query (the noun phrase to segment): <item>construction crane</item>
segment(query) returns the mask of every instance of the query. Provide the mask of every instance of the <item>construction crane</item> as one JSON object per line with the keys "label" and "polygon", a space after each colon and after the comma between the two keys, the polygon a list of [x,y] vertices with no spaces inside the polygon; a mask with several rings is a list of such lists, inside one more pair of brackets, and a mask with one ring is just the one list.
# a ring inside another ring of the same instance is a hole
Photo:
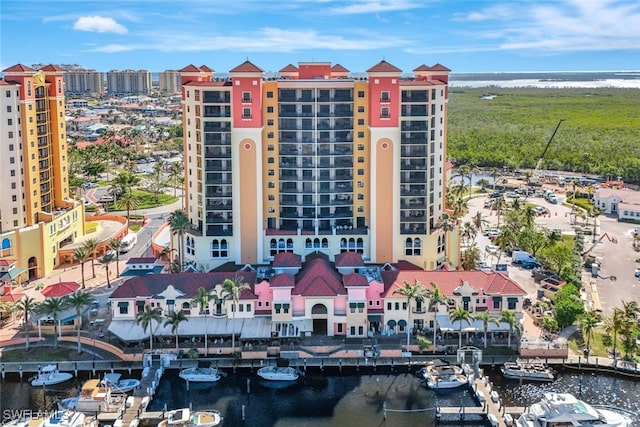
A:
{"label": "construction crane", "polygon": [[529,182],[534,185],[539,183],[539,178],[538,174],[546,153],[548,150],[561,124],[565,119],[560,119],[547,142],[547,143],[539,159],[536,164],[536,165]]}

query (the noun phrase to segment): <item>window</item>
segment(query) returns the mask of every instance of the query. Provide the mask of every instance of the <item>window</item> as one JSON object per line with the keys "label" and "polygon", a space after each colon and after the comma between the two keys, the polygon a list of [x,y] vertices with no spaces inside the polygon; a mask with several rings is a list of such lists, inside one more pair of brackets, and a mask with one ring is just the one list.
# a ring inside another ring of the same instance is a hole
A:
{"label": "window", "polygon": [[275,183],[270,181],[269,183],[268,181],[268,188],[271,189],[275,189]]}
{"label": "window", "polygon": [[357,110],[359,114],[360,113],[364,113],[365,111],[365,107],[363,106],[358,106]]}
{"label": "window", "polygon": [[393,303],[389,302],[387,304],[387,310],[391,310],[392,308],[392,304]]}
{"label": "window", "polygon": [[251,117],[251,108],[243,108],[242,117],[244,119],[250,119]]}
{"label": "window", "polygon": [[408,256],[420,256],[421,254],[421,239],[419,238],[411,239],[413,238],[407,238],[405,242],[405,255]]}
{"label": "window", "polygon": [[364,194],[360,193],[358,193],[357,198],[359,200],[364,200],[365,196],[364,198]]}
{"label": "window", "polygon": [[268,119],[267,121],[267,125],[269,126],[273,126],[274,124],[274,119]]}
{"label": "window", "polygon": [[270,99],[274,97],[274,92],[272,91],[267,91],[266,93],[266,97]]}
{"label": "window", "polygon": [[251,92],[243,92],[242,95],[242,102],[248,103],[251,102]]}
{"label": "window", "polygon": [[[365,149],[365,145],[363,144],[358,144],[357,146],[357,150],[360,151],[364,151]],[[361,136],[364,136],[364,132],[363,135]]]}
{"label": "window", "polygon": [[12,122],[12,118],[8,118],[7,123],[10,127],[13,123]]}
{"label": "window", "polygon": [[364,176],[365,174],[365,170],[363,169],[358,169],[357,172],[358,176]]}
{"label": "window", "polygon": [[268,200],[271,201],[275,201],[275,195],[271,194],[268,195]]}
{"label": "window", "polygon": [[395,304],[395,310],[400,310],[400,304],[401,303],[397,302]]}
{"label": "window", "polygon": [[[11,91],[7,90],[5,93],[7,98],[11,97]],[[10,112],[9,109],[8,112]]]}
{"label": "window", "polygon": [[364,156],[360,156],[357,158],[357,162],[360,163],[364,163],[365,161]]}
{"label": "window", "polygon": [[228,257],[228,244],[225,238],[220,240],[214,239],[211,244],[211,258],[224,258]]}
{"label": "window", "polygon": [[273,157],[268,157],[267,161],[268,161],[269,164],[274,164],[275,162],[275,158]]}
{"label": "window", "polygon": [[267,113],[273,113],[274,111],[274,107],[272,106],[267,106]]}
{"label": "window", "polygon": [[380,117],[383,118],[389,118],[390,116],[390,111],[388,107],[382,107],[380,111]]}
{"label": "window", "polygon": [[381,94],[381,99],[380,97],[381,102],[390,102],[390,96],[388,91],[382,91]]}
{"label": "window", "polygon": [[275,176],[275,171],[273,169],[269,169],[268,172],[268,176]]}
{"label": "window", "polygon": [[358,98],[364,98],[365,96],[365,91],[358,91]]}
{"label": "window", "polygon": [[12,139],[14,134],[12,131],[9,131],[8,134],[8,138]]}
{"label": "window", "polygon": [[361,126],[365,124],[365,123],[364,119],[358,119],[357,122],[357,124]]}
{"label": "window", "polygon": [[[358,131],[357,133],[357,137],[359,138],[363,138],[365,137],[365,133],[362,131]],[[364,149],[363,147],[362,149]]]}
{"label": "window", "polygon": [[186,250],[187,254],[194,256],[195,256],[195,239],[190,237],[187,237],[186,242]]}
{"label": "window", "polygon": [[344,324],[340,323],[338,324],[337,325],[337,332],[339,333],[343,333],[343,325]]}
{"label": "window", "polygon": [[268,132],[267,134],[267,138],[269,139],[273,139],[274,137],[274,132]]}
{"label": "window", "polygon": [[274,144],[268,144],[267,147],[267,151],[274,151]]}

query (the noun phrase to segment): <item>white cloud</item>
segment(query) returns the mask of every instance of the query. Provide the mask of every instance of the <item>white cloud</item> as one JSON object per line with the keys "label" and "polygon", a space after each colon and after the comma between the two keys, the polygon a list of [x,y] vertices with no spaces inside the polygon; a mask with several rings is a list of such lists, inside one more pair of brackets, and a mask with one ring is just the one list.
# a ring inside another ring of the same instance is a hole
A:
{"label": "white cloud", "polygon": [[73,28],[77,30],[83,31],[105,33],[112,33],[123,34],[127,33],[127,28],[120,24],[110,17],[96,16],[85,16],[78,18],[74,24]]}
{"label": "white cloud", "polygon": [[354,3],[346,6],[334,7],[329,8],[329,12],[333,14],[347,15],[350,14],[362,14],[397,11],[401,11],[424,7],[424,3],[408,0],[356,0]]}

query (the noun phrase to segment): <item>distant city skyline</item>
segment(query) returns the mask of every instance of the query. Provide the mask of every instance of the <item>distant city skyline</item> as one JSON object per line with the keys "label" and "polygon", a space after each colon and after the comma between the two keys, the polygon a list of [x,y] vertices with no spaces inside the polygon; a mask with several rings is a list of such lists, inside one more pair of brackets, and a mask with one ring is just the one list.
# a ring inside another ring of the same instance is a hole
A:
{"label": "distant city skyline", "polygon": [[282,2],[239,0],[234,2],[113,0],[108,2],[4,0],[0,12],[0,70],[15,65],[76,63],[85,68],[104,72],[114,69],[143,69],[155,72],[181,68],[189,64],[207,65],[222,74],[248,59],[266,71],[275,72],[291,63],[310,61],[339,63],[353,72],[362,72],[383,59],[407,72],[422,64],[443,64],[455,73],[490,72],[587,71],[640,70],[640,3],[628,0],[484,1],[351,0],[294,0]]}

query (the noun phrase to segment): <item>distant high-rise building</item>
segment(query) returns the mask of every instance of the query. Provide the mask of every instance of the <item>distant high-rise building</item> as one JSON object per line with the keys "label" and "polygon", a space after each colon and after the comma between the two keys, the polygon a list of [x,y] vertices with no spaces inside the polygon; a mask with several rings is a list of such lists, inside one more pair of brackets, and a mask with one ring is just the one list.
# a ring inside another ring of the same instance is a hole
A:
{"label": "distant high-rise building", "polygon": [[263,70],[248,61],[230,70],[230,78],[213,78],[213,69],[191,65],[182,69],[186,192],[185,205],[191,228],[185,236],[184,259],[210,269],[230,261],[241,264],[267,263],[279,252],[292,252],[303,256],[318,251],[333,255],[349,251],[361,253],[366,261],[379,263],[406,260],[430,270],[441,264],[454,248],[447,248],[447,234],[436,224],[444,209],[448,81],[449,69],[439,65],[417,67],[410,77],[404,77],[401,70],[384,60],[367,70],[366,77],[350,77],[349,69],[326,62],[305,62],[283,68],[277,77],[265,79]]}
{"label": "distant high-rise building", "polygon": [[103,73],[94,70],[75,69],[66,72],[64,77],[65,89],[65,93],[72,96],[74,95],[96,97],[102,96],[104,93],[104,77]]}
{"label": "distant high-rise building", "polygon": [[58,252],[62,245],[74,241],[76,237],[84,235],[84,216],[82,204],[71,199],[68,180],[68,158],[66,136],[65,114],[64,71],[53,65],[46,66],[37,71],[32,68],[19,64],[3,70],[5,77],[0,83],[2,120],[0,124],[1,141],[0,148],[0,247],[0,259],[11,259],[27,271],[29,278],[37,278],[51,271],[57,263]]}
{"label": "distant high-rise building", "polygon": [[175,70],[166,70],[166,71],[159,73],[159,87],[161,94],[166,95],[172,95],[179,94],[181,90],[181,77],[179,72]]}
{"label": "distant high-rise building", "polygon": [[146,70],[125,70],[121,71],[117,70],[112,70],[107,72],[107,93],[111,95],[148,94],[151,93],[152,87],[151,73]]}

